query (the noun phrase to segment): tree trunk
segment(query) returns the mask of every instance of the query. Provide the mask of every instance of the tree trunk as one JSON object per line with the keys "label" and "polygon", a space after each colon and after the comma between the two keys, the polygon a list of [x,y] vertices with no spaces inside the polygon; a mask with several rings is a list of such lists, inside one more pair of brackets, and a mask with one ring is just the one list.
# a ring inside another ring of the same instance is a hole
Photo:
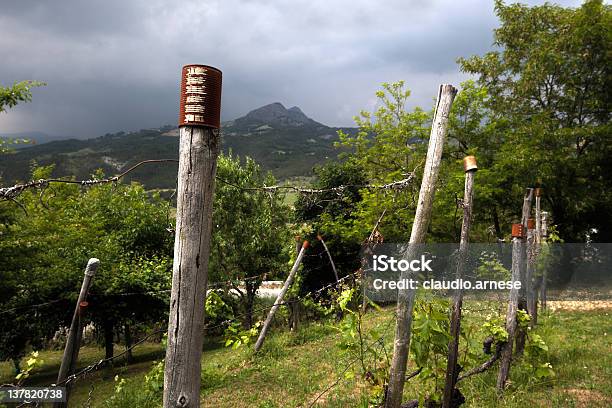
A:
{"label": "tree trunk", "polygon": [[[418,251],[416,247],[424,241],[429,224],[435,191],[435,187],[439,172],[441,158],[447,134],[448,120],[452,104],[457,91],[452,85],[445,84],[440,86],[431,132],[422,182],[415,217],[412,227],[409,247],[406,259],[413,259]],[[391,364],[388,390],[385,400],[385,408],[399,408],[402,400],[410,340],[413,307],[416,294],[415,290],[399,290],[396,313],[396,325],[393,356]],[[410,279],[409,274],[403,272],[400,279]]]}
{"label": "tree trunk", "polygon": [[254,322],[254,318],[253,314],[254,304],[256,296],[256,292],[259,285],[259,280],[245,280],[246,300],[246,317],[245,315],[246,320],[245,323],[248,330],[253,326]]}
{"label": "tree trunk", "polygon": [[110,320],[105,320],[103,324],[104,335],[105,351],[105,358],[112,358],[114,355],[114,323]]}
{"label": "tree trunk", "polygon": [[133,341],[132,340],[132,336],[131,329],[129,324],[125,324],[124,327],[124,336],[127,362],[132,364],[133,360],[133,354],[131,349]]}

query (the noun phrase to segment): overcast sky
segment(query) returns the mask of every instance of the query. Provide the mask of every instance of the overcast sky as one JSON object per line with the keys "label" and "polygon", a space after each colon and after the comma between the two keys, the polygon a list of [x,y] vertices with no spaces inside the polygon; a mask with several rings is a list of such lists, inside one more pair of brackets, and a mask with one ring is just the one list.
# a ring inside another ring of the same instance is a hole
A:
{"label": "overcast sky", "polygon": [[[109,132],[157,127],[177,123],[180,69],[183,64],[200,63],[214,66],[223,70],[222,120],[234,119],[261,105],[278,101],[288,107],[296,105],[312,118],[331,126],[351,126],[352,117],[362,109],[373,109],[375,102],[374,93],[381,83],[403,79],[412,91],[411,104],[429,107],[440,83],[458,84],[467,77],[458,71],[456,57],[484,53],[492,47],[492,28],[497,26],[492,0],[183,0],[0,0],[0,84],[6,86],[17,80],[34,79],[47,82],[48,86],[34,90],[34,100],[0,115],[0,132],[42,131],[54,135],[93,137]],[[555,3],[576,6],[580,1],[560,0]],[[531,0],[530,5],[544,2]]]}

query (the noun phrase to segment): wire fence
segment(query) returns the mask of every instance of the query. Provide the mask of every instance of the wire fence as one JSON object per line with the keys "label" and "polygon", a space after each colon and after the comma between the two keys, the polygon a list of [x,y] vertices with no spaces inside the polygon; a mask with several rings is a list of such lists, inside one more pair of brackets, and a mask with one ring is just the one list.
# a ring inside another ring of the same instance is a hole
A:
{"label": "wire fence", "polygon": [[[244,187],[236,184],[217,175],[216,180],[226,185],[248,192],[266,192],[271,193],[285,190],[303,194],[311,194],[334,193],[341,195],[346,191],[350,189],[367,189],[372,190],[395,191],[403,190],[411,185],[415,177],[416,169],[411,173],[405,174],[403,179],[383,184],[350,184],[321,189],[304,188],[299,186],[291,185],[281,185],[250,187]],[[178,163],[178,159],[153,159],[151,160],[145,160],[135,164],[123,172],[108,178],[77,180],[66,178],[54,178],[34,180],[26,183],[21,183],[8,187],[0,188],[0,201],[14,201],[19,195],[28,190],[33,189],[44,189],[50,185],[55,183],[72,184],[83,186],[91,186],[110,183],[115,183],[126,176],[133,171],[142,166],[147,164],[170,163]]]}
{"label": "wire fence", "polygon": [[[151,332],[119,353],[111,357],[101,359],[87,366],[68,376],[65,380],[47,385],[50,387],[59,386],[72,386],[79,381],[91,374],[107,366],[114,361],[132,352],[134,349],[153,337],[165,333],[165,328]],[[355,272],[341,278],[337,281],[288,300],[276,303],[259,308],[253,309],[251,313],[259,313],[268,309],[275,305],[282,306],[286,306],[291,305],[309,298],[314,300],[323,292],[332,288],[336,288],[348,281],[358,276],[359,272]],[[214,325],[204,325],[205,330],[212,330],[217,328],[221,328],[235,322],[240,322],[243,318],[247,316],[247,313],[241,313]],[[30,406],[39,407],[43,404],[36,401],[31,402],[27,401],[17,406],[20,407]],[[93,387],[89,390],[87,402],[85,406],[90,407],[92,399]],[[143,293],[124,293],[125,296]],[[6,387],[14,387],[14,384],[5,384]],[[252,279],[259,278],[259,276],[251,277]],[[54,302],[48,302],[44,304],[49,304]],[[41,305],[30,305],[34,307]]]}
{"label": "wire fence", "polygon": [[[248,192],[265,192],[270,194],[285,191],[291,191],[304,195],[313,195],[329,193],[341,197],[347,192],[362,189],[398,192],[409,187],[414,179],[416,170],[412,173],[405,174],[403,179],[384,184],[350,184],[321,189],[307,188],[291,185],[282,185],[247,187],[241,186],[217,176],[217,182]],[[79,180],[64,178],[53,178],[36,180],[7,187],[0,188],[0,201],[12,201],[24,208],[17,198],[27,190],[40,190],[42,195],[47,187],[53,184],[60,183],[84,186],[91,186],[117,182],[138,168],[148,164],[171,163],[178,163],[177,159],[142,160],[119,174],[107,178]],[[294,295],[289,299],[276,303],[251,310],[234,316],[219,323],[205,325],[206,330],[218,329],[240,321],[249,314],[256,314],[275,306],[290,306],[308,299],[317,301],[322,293],[337,288],[346,283],[359,277],[361,271],[356,271],[320,288],[298,295]],[[165,332],[164,328],[150,333],[112,357],[101,359],[85,367],[70,375],[64,380],[48,386],[72,386],[89,375],[107,366],[117,359],[121,358],[148,340]],[[18,306],[0,311],[0,315],[5,315],[13,312],[35,310],[61,302],[66,301],[65,297],[44,302],[28,305]],[[89,293],[93,296],[104,297],[119,297],[138,296],[170,293],[171,289],[162,289],[153,291],[108,293]],[[254,280],[263,280],[269,274],[262,274],[241,279],[233,279],[213,284],[208,288],[212,289],[230,285],[239,285]],[[328,387],[312,402],[311,407],[325,393],[337,385],[340,380],[337,380]],[[94,388],[92,383],[85,406],[91,406]],[[25,402],[18,406],[41,406],[41,402]],[[340,374],[344,374],[358,359],[350,361]],[[311,271],[328,267],[332,264],[323,264],[318,266],[309,268]],[[382,341],[382,337],[368,346],[369,349]],[[314,256],[323,257],[324,253],[309,255]],[[330,258],[328,263],[333,262]]]}

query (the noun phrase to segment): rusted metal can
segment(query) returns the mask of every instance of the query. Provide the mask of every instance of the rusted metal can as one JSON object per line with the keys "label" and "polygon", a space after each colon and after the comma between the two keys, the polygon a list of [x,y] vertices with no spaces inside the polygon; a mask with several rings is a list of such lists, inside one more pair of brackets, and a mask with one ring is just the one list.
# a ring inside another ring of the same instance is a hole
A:
{"label": "rusted metal can", "polygon": [[536,187],[534,191],[535,197],[541,197],[542,193],[542,188],[538,188],[540,187],[537,188]]}
{"label": "rusted metal can", "polygon": [[512,237],[515,238],[524,238],[525,236],[524,228],[522,224],[518,223],[514,224],[512,224]]}
{"label": "rusted metal can", "polygon": [[479,169],[478,168],[477,163],[475,156],[469,155],[471,156],[466,156],[463,160],[464,171],[466,172]]}
{"label": "rusted metal can", "polygon": [[534,218],[529,218],[527,224],[527,228],[531,230],[531,229],[535,229],[536,223]]}
{"label": "rusted metal can", "polygon": [[179,127],[184,126],[193,126],[208,127],[218,129],[220,125],[221,95],[222,85],[222,73],[219,69],[205,65],[190,64],[192,65],[185,65],[182,69],[180,97]]}

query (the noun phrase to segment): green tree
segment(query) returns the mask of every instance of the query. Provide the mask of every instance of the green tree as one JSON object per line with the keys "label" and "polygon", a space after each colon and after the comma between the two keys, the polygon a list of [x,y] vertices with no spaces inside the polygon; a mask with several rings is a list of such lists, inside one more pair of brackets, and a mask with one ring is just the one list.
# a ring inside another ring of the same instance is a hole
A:
{"label": "green tree", "polygon": [[284,195],[277,191],[264,191],[257,188],[275,185],[275,178],[269,173],[265,173],[253,159],[246,157],[241,164],[240,158],[231,154],[219,157],[213,211],[213,232],[209,281],[244,280],[244,289],[234,286],[242,299],[246,314],[245,325],[250,328],[253,323],[253,307],[257,291],[263,280],[263,275],[276,276],[286,271],[286,263],[288,259],[288,248],[292,242],[289,225],[290,208],[284,204]]}
{"label": "green tree", "polygon": [[497,0],[495,10],[502,24],[494,32],[497,49],[482,56],[459,59],[462,70],[477,76],[479,84],[487,89],[489,96],[488,106],[491,121],[504,121],[507,125],[493,167],[497,173],[505,175],[503,183],[517,198],[513,204],[515,215],[520,209],[520,194],[513,193],[539,182],[544,188],[546,202],[550,207],[562,238],[568,241],[584,240],[589,232],[596,240],[609,241],[612,237],[612,203],[610,178],[606,176],[612,170],[609,158],[612,144],[610,122],[610,91],[612,83],[610,52],[612,33],[612,8],[599,0],[588,0],[581,7],[574,9],[548,4],[532,7],[519,4],[507,5]]}
{"label": "green tree", "polygon": [[[22,102],[28,102],[32,100],[31,88],[47,85],[44,82],[34,81],[26,80],[28,81],[15,82],[12,86],[6,87],[0,86],[0,113],[2,113]],[[21,142],[24,140],[14,140],[0,139],[0,153],[7,151],[7,144]]]}
{"label": "green tree", "polygon": [[[117,183],[90,187],[83,191],[76,184],[52,184],[42,191],[34,190],[26,191],[19,196],[20,207],[11,201],[2,203],[8,214],[1,226],[0,258],[2,265],[0,272],[3,294],[0,303],[2,310],[9,310],[0,321],[0,354],[2,359],[17,359],[30,347],[39,347],[62,325],[68,324],[81,283],[84,265],[91,256],[101,259],[101,266],[92,284],[88,316],[105,331],[107,354],[112,354],[112,336],[115,329],[135,322],[152,323],[163,319],[167,311],[167,296],[157,292],[169,288],[172,245],[172,236],[167,230],[170,224],[168,203],[155,196],[151,196],[139,185]],[[34,179],[49,178],[52,167],[36,169],[33,174]],[[123,296],[127,292],[143,294]],[[44,304],[40,307],[30,307],[35,304]]]}

